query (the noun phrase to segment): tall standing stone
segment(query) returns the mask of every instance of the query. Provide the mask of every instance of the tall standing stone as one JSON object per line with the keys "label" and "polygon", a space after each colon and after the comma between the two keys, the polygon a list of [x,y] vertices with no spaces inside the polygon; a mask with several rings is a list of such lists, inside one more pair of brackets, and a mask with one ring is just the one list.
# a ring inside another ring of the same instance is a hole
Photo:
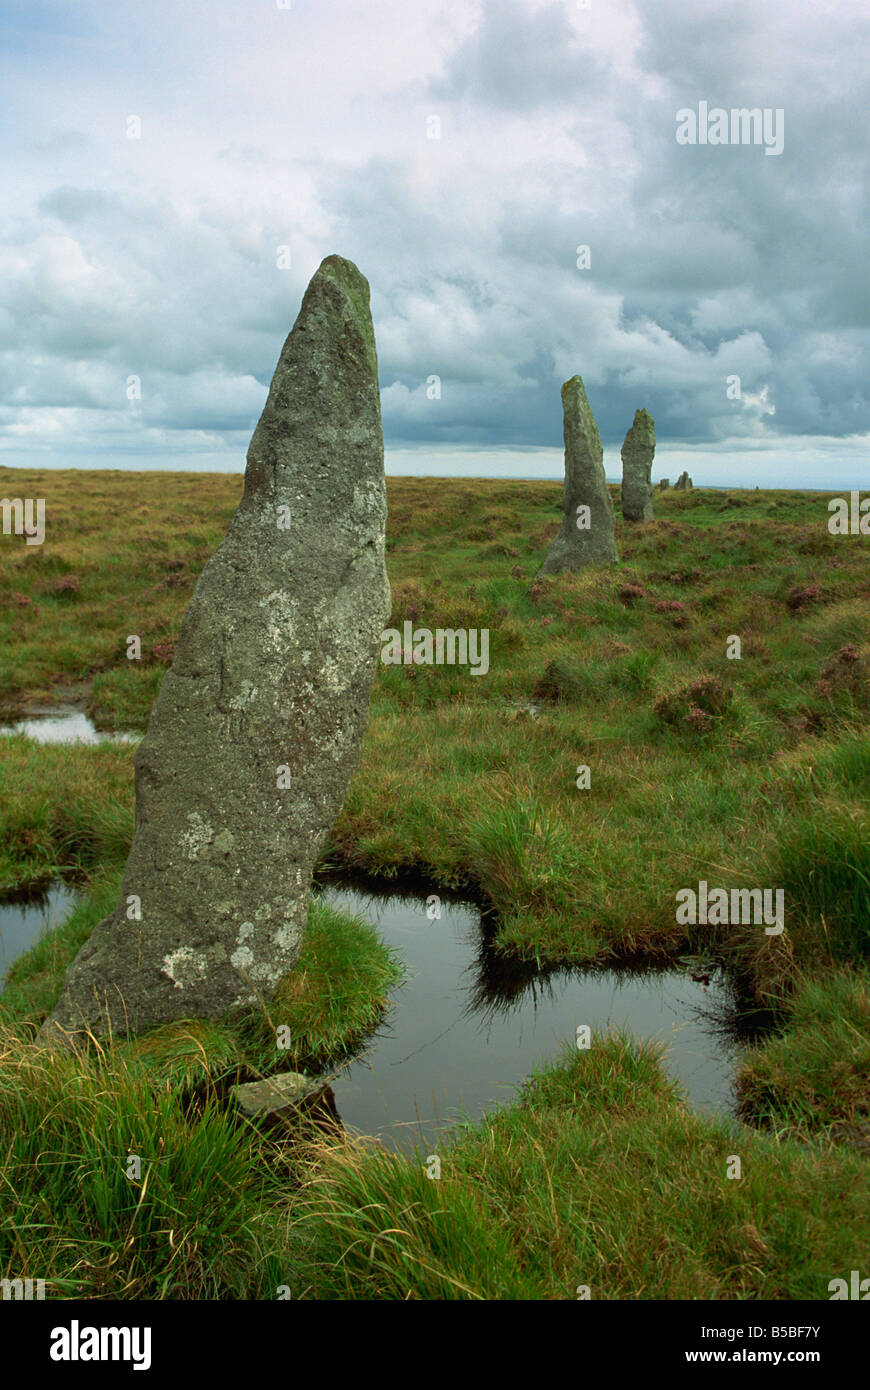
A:
{"label": "tall standing stone", "polygon": [[621,499],[622,514],[625,519],[632,521],[652,521],[653,515],[651,472],[655,448],[654,420],[645,409],[638,409],[635,414],[633,424],[627,433],[621,451],[623,469]]}
{"label": "tall standing stone", "polygon": [[578,570],[590,565],[614,563],[619,560],[614,537],[614,509],[605,478],[602,442],[589,404],[581,377],[577,374],[562,386],[565,453],[565,481],[563,489],[564,516],[560,530],[554,538],[539,575]]}
{"label": "tall standing stone", "polygon": [[296,962],[306,921],[312,870],[358,761],[382,630],[391,605],[384,560],[386,503],[376,352],[366,280],[351,262],[330,255],[313,277],[275,371],[266,404],[249,446],[243,496],[225,538],[202,572],[184,619],[172,669],[166,674],[135,762],[136,823],[119,902],[113,914],[99,923],[69,969],[60,1002],[42,1029],[45,1041],[60,1043],[63,1029],[124,1032],[184,1017],[216,1017],[266,996]]}
{"label": "tall standing stone", "polygon": [[674,485],[674,490],[682,490],[686,491],[691,490],[693,486],[692,481],[687,472],[683,471]]}

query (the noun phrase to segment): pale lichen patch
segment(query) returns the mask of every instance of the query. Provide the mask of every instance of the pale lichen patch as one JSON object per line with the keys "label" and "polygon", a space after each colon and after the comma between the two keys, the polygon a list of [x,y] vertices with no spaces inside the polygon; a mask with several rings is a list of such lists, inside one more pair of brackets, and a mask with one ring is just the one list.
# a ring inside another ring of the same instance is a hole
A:
{"label": "pale lichen patch", "polygon": [[187,815],[189,827],[181,836],[181,843],[189,859],[194,860],[198,859],[203,850],[211,843],[214,833],[212,828],[198,812],[192,812]]}
{"label": "pale lichen patch", "polygon": [[181,947],[165,955],[161,969],[162,973],[171,979],[176,989],[183,989],[205,978],[207,971],[207,960],[190,947]]}
{"label": "pale lichen patch", "polygon": [[254,964],[254,954],[252,948],[248,946],[239,946],[230,956],[231,963],[236,969],[243,970],[250,973]]}
{"label": "pale lichen patch", "polygon": [[240,690],[238,694],[231,697],[229,701],[230,708],[237,711],[244,711],[253,701],[257,693],[257,688],[249,679],[242,679],[240,686]]}

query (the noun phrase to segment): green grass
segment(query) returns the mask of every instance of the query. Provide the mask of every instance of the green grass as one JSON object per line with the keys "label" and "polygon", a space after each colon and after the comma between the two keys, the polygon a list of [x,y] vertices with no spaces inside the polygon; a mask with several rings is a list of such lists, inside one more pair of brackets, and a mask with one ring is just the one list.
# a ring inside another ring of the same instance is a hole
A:
{"label": "green grass", "polygon": [[[113,673],[116,679],[103,686],[108,709],[124,725],[138,722],[156,693],[155,669],[161,674],[172,661],[166,644],[171,644],[201,568],[224,534],[242,491],[242,475],[145,475],[121,471],[60,473],[0,468],[0,486],[12,489],[2,495],[37,495],[46,499],[46,540],[41,547],[18,546],[6,538],[0,550],[0,579],[7,639],[0,647],[0,703],[12,711],[27,697],[42,695]],[[127,661],[127,637],[133,633],[142,639],[142,660],[134,663]]]}
{"label": "green grass", "polygon": [[128,745],[107,743],[96,745],[39,745],[23,735],[4,737],[0,754],[0,891],[52,878],[62,871],[90,872],[100,865],[124,862],[133,835],[133,748]]}
{"label": "green grass", "polygon": [[[88,1062],[21,1046],[19,1037],[0,1031],[0,1133],[2,1140],[3,1219],[0,1223],[0,1268],[4,1277],[45,1278],[47,1297],[90,1298],[240,1298],[257,1294],[268,1259],[268,1234],[263,1228],[263,1195],[272,1180],[267,1165],[253,1163],[251,1142],[243,1127],[234,1128],[214,1101],[207,1101],[194,1122],[186,1118],[171,1087],[156,1089],[144,1071],[113,1056]],[[131,1155],[141,1160],[139,1177],[128,1176]]]}
{"label": "green grass", "polygon": [[853,1141],[862,1139],[865,1151],[870,1149],[870,973],[866,970],[841,967],[824,976],[802,979],[791,1002],[788,1028],[754,1047],[744,1061],[740,1073],[740,1115],[767,1128],[847,1137]]}
{"label": "green grass", "polygon": [[[295,1297],[323,1299],[576,1299],[583,1285],[594,1299],[821,1299],[833,1272],[857,1266],[863,1257],[870,1199],[863,1160],[844,1151],[821,1156],[737,1126],[704,1119],[685,1108],[674,1085],[664,1078],[654,1049],[615,1035],[587,1053],[572,1052],[528,1081],[521,1099],[435,1149],[441,1161],[441,1178],[427,1177],[428,1153],[411,1160],[353,1144],[321,1142],[310,1153],[308,1180],[291,1202]],[[729,1159],[740,1156],[742,1177],[728,1178]]]}
{"label": "green grass", "polygon": [[[403,980],[403,968],[396,952],[384,944],[369,923],[338,911],[316,895],[311,900],[308,922],[296,967],[257,1010],[215,1021],[189,1020],[159,1026],[136,1038],[114,1044],[120,1055],[140,1062],[158,1084],[201,1085],[233,1075],[258,1076],[281,1070],[323,1071],[354,1050],[381,1020],[392,990]],[[64,923],[50,931],[11,965],[0,1003],[0,1023],[29,1040],[56,1003],[69,965],[97,922],[114,909],[121,889],[121,875],[116,873],[94,882]]]}
{"label": "green grass", "polygon": [[[484,679],[446,668],[380,667],[362,764],[327,849],[328,860],[388,876],[415,869],[451,885],[470,885],[501,907],[500,943],[518,954],[582,961],[633,948],[662,954],[679,947],[671,906],[676,889],[700,877],[742,884],[785,831],[779,814],[770,815],[788,761],[816,767],[820,740],[835,747],[866,727],[866,584],[862,538],[829,536],[825,495],[802,493],[658,494],[655,523],[619,530],[621,565],[537,582],[534,577],[558,518],[558,484],[389,480],[389,564],[394,597],[392,622],[491,627],[492,669]],[[0,666],[0,695],[12,702],[75,678],[89,683],[91,705],[105,722],[144,724],[197,573],[227,521],[242,484],[237,476],[33,474],[57,522],[45,547],[0,550],[0,570],[20,641],[9,669]],[[88,867],[124,852],[131,824],[130,750],[37,750],[7,767],[0,852],[0,882],[10,886],[50,874],[57,865]],[[533,836],[514,856],[515,884],[500,882],[504,860],[479,858],[481,820],[531,797],[542,803],[551,840],[582,844],[587,862],[578,867],[566,853],[519,913],[508,906],[524,894],[540,846]],[[828,762],[813,791],[842,808],[863,788]],[[550,699],[535,724],[519,717],[515,702],[531,702],[550,679]],[[143,662],[128,662],[124,644],[131,631],[143,636]],[[573,771],[583,761],[592,769],[592,788],[577,793]],[[725,659],[726,637],[742,633],[743,660]],[[82,580],[74,594],[53,594],[60,575]],[[114,758],[119,776],[109,781],[92,756]],[[819,593],[806,607],[789,607],[792,591]],[[851,643],[860,660],[838,660]]]}
{"label": "green grass", "polygon": [[[228,1085],[290,1068],[324,1073],[355,1049],[381,1019],[391,990],[404,978],[400,961],[370,926],[313,898],[299,962],[260,1011],[217,1021],[186,1020],[156,1028],[132,1040],[102,1040],[82,1055],[57,1054],[32,1045],[37,1026],[56,1000],[68,964],[94,925],[116,902],[121,879],[115,874],[96,885],[64,923],[13,964],[0,1005],[0,1181],[3,1215],[0,1225],[0,1277],[45,1278],[49,1298],[273,1298],[291,1267],[282,1231],[288,1186],[293,1184],[292,1149],[307,1133],[305,1118],[277,1141],[228,1105]],[[130,1155],[140,1158],[139,1176],[129,1175]],[[290,1026],[291,1047],[284,1047],[279,1026]]]}
{"label": "green grass", "polygon": [[782,835],[770,856],[770,877],[782,887],[804,931],[814,933],[836,961],[856,960],[870,955],[870,817],[865,806],[848,808],[839,804],[828,805],[823,802]]}
{"label": "green grass", "polygon": [[[684,1110],[650,1054],[625,1038],[588,1057],[569,1057],[531,1086],[523,1101],[472,1127],[452,1146],[441,1182],[430,1182],[419,1162],[317,1144],[305,1160],[277,1156],[258,1132],[237,1161],[247,1170],[234,1208],[245,1272],[217,1228],[213,1245],[198,1236],[205,1199],[180,1167],[172,1185],[183,1257],[161,1246],[169,1191],[150,1184],[137,1215],[124,1205],[132,1192],[88,1150],[86,1170],[74,1169],[80,1106],[104,1137],[115,1091],[123,1114],[196,1132],[196,1118],[152,1110],[169,1088],[213,1104],[230,1076],[328,1065],[358,1045],[388,1000],[396,966],[375,940],[313,905],[305,957],[275,1001],[249,1017],[206,1024],[190,1020],[92,1058],[62,1097],[22,1046],[56,998],[67,965],[95,922],[112,907],[133,828],[133,749],[43,746],[5,738],[0,750],[0,888],[86,874],[93,886],[70,920],[13,967],[0,1014],[8,1035],[9,1106],[0,1112],[0,1129],[18,1180],[38,1154],[1,1116],[19,1114],[32,1082],[67,1184],[25,1183],[8,1269],[37,1247],[61,1281],[76,1277],[96,1296],[271,1296],[276,1282],[294,1284],[294,1297],[571,1297],[582,1282],[595,1297],[826,1297],[828,1278],[859,1263],[854,1233],[866,1227],[867,1008],[870,645],[867,638],[867,539],[827,533],[827,494],[762,491],[655,494],[656,521],[626,528],[616,514],[620,565],[538,581],[536,575],[559,521],[559,483],[388,479],[391,626],[489,628],[490,674],[474,678],[460,668],[380,666],[361,762],[323,858],[388,879],[410,872],[471,891],[497,909],[496,949],[541,964],[603,964],[628,953],[664,961],[688,949],[726,958],[752,1001],[772,1008],[777,1029],[746,1058],[741,1074],[741,1112],[756,1129],[718,1125]],[[58,697],[85,702],[102,727],[144,728],[203,562],[222,537],[243,488],[241,476],[0,470],[6,493],[48,499],[43,547],[0,545],[0,710]],[[678,927],[675,893],[704,879],[713,886],[784,888],[786,930],[780,938],[751,927]],[[69,1171],[103,1173],[98,1207],[72,1206],[68,1224]],[[236,1131],[224,1112],[205,1111],[232,1170]],[[723,1181],[723,1151],[744,1155],[744,1180]],[[142,661],[126,658],[127,636],[142,638]],[[277,1050],[275,1028],[290,1027],[291,1048]],[[729,660],[727,643],[740,635],[743,658]],[[577,788],[577,767],[590,767],[591,786]]]}

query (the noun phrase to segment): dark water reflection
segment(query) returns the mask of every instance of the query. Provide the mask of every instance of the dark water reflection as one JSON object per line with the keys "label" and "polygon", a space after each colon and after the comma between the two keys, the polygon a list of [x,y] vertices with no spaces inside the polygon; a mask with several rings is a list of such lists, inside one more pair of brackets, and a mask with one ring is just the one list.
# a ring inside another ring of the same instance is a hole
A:
{"label": "dark water reflection", "polygon": [[0,900],[0,990],[4,985],[8,968],[15,958],[32,947],[38,938],[64,921],[75,903],[77,894],[75,889],[58,881],[46,889],[7,893]]}
{"label": "dark water reflection", "polygon": [[575,1045],[578,1025],[590,1025],[593,1038],[609,1025],[626,1025],[637,1037],[662,1039],[667,1043],[666,1068],[683,1085],[693,1106],[709,1112],[728,1113],[733,1107],[733,1078],[740,1045],[732,991],[721,969],[712,971],[707,986],[691,979],[688,967],[652,972],[626,969],[599,971],[555,970],[542,975],[534,966],[509,965],[491,950],[476,906],[441,898],[441,920],[427,917],[425,896],[372,893],[371,889],[332,883],[322,887],[327,902],[372,921],[388,944],[398,947],[411,978],[393,996],[389,1014],[362,1057],[339,1075],[333,1086],[337,1108],[347,1126],[402,1148],[433,1144],[440,1126],[462,1113],[473,1119],[507,1101],[534,1068],[557,1055],[563,1041]]}

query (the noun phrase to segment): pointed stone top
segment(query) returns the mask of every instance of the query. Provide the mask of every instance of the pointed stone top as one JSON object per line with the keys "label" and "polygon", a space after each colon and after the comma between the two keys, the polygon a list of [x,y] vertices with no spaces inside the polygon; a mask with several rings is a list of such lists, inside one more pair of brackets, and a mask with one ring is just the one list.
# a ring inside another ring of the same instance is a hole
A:
{"label": "pointed stone top", "polygon": [[564,434],[566,446],[571,452],[582,439],[582,448],[589,450],[599,461],[603,460],[603,449],[598,428],[585,389],[582,377],[577,374],[564,383],[561,389],[561,395],[564,417]]}
{"label": "pointed stone top", "polygon": [[369,303],[369,283],[353,262],[334,254],[324,259],[307,286],[296,321],[282,348],[265,406],[248,449],[244,501],[253,502],[261,492],[274,500],[283,492],[299,505],[301,497],[318,495],[327,511],[333,511],[337,501],[325,484],[327,474],[333,479],[352,476],[357,465],[356,453],[358,444],[366,461],[364,482],[383,487],[382,443],[370,450],[368,443],[382,440],[376,347]]}
{"label": "pointed stone top", "polygon": [[586,394],[585,387],[582,378],[578,373],[573,376],[562,385],[561,392],[563,403],[568,395],[575,394],[588,406],[588,400]]}
{"label": "pointed stone top", "polygon": [[324,258],[316,274],[329,274],[362,287],[368,296],[369,290],[369,283],[355,264],[351,261],[335,253],[334,253]]}
{"label": "pointed stone top", "polygon": [[370,286],[368,281],[353,262],[335,253],[324,258],[311,280],[302,301],[298,322],[303,321],[307,313],[316,313],[316,305],[324,300],[325,284],[330,283],[342,291],[349,301],[353,318],[364,339],[370,366],[376,374],[377,368],[375,342],[370,309]]}
{"label": "pointed stone top", "polygon": [[633,423],[626,435],[623,447],[623,458],[627,449],[647,448],[654,450],[655,446],[655,431],[653,418],[645,408],[636,409]]}

